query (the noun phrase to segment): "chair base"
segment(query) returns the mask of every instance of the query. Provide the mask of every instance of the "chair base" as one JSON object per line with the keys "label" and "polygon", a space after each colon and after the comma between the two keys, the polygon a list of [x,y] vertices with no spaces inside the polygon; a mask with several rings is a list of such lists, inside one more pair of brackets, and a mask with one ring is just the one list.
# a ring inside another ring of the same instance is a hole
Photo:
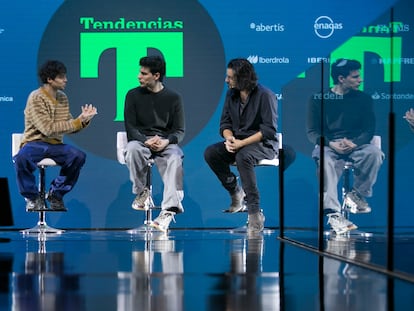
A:
{"label": "chair base", "polygon": [[[230,233],[246,234],[248,233],[247,226],[248,225],[243,225],[245,226],[234,228],[229,230]],[[272,234],[276,231],[275,229],[265,228],[264,227],[263,231],[256,233],[258,234],[262,233],[263,234]]]}
{"label": "chair base", "polygon": [[343,237],[347,237],[351,238],[352,237],[358,237],[369,238],[373,237],[373,233],[361,231],[359,230],[352,230],[342,234],[337,234],[332,230],[327,230],[325,231],[324,232],[324,236],[327,238],[337,236]]}
{"label": "chair base", "polygon": [[139,227],[127,230],[128,234],[144,234],[159,231],[149,225],[153,222],[152,217],[152,211],[155,209],[160,209],[154,205],[152,197],[152,192],[150,192],[150,195],[146,204],[148,207],[144,210],[145,214],[145,219],[143,225],[139,226]]}
{"label": "chair base", "polygon": [[54,228],[46,224],[48,223],[44,222],[41,222],[39,221],[36,226],[33,227],[28,229],[21,230],[21,233],[25,235],[28,234],[60,234],[64,232],[65,230]]}
{"label": "chair base", "polygon": [[150,223],[146,223],[136,228],[134,228],[127,230],[127,233],[132,234],[149,234],[155,232],[160,232],[154,228],[150,226]]}
{"label": "chair base", "polygon": [[46,207],[39,209],[26,209],[26,212],[67,212],[67,209],[66,208],[62,209],[54,209]]}

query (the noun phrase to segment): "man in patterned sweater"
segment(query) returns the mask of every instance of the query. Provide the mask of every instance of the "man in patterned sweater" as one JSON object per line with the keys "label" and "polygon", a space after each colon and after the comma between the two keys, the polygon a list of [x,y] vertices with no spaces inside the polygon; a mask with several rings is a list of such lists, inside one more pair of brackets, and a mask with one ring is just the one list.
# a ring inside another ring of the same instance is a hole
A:
{"label": "man in patterned sweater", "polygon": [[81,113],[77,118],[73,118],[70,112],[68,99],[64,91],[67,81],[65,65],[59,61],[51,60],[42,65],[39,71],[39,78],[44,85],[30,93],[24,112],[25,116],[25,127],[21,149],[13,159],[17,177],[17,183],[19,191],[26,201],[26,209],[33,211],[41,209],[43,205],[36,183],[36,179],[33,173],[37,167],[37,163],[44,158],[51,158],[61,167],[59,175],[51,183],[47,198],[51,208],[55,210],[66,210],[62,199],[65,194],[72,190],[78,178],[86,157],[85,153],[73,146],[63,143],[64,134],[77,132],[86,127],[97,113],[97,108],[89,104],[81,107]]}

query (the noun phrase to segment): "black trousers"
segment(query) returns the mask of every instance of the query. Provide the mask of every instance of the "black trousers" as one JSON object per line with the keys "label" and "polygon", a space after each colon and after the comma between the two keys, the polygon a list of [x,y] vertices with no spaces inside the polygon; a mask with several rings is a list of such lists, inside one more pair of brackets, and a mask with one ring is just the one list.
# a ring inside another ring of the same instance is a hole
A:
{"label": "black trousers", "polygon": [[227,151],[223,141],[206,147],[204,157],[207,163],[227,191],[231,194],[235,192],[237,188],[237,181],[236,177],[230,168],[231,164],[235,163],[240,176],[241,185],[246,195],[246,201],[249,214],[258,212],[260,209],[260,200],[255,171],[255,166],[261,159],[270,159],[275,157],[276,153],[273,149],[265,146],[261,142],[248,145],[242,148],[237,153],[231,153]]}

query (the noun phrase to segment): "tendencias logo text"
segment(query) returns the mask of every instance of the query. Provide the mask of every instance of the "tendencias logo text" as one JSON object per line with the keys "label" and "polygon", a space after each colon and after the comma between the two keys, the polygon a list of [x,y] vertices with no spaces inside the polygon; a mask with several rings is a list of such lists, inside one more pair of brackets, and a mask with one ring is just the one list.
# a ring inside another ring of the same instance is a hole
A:
{"label": "tendencias logo text", "polygon": [[84,28],[86,30],[146,30],[166,30],[183,29],[183,21],[178,20],[174,21],[168,20],[164,20],[163,18],[159,17],[155,20],[146,21],[142,20],[127,20],[122,17],[115,21],[95,20],[95,17],[80,17],[80,23]]}

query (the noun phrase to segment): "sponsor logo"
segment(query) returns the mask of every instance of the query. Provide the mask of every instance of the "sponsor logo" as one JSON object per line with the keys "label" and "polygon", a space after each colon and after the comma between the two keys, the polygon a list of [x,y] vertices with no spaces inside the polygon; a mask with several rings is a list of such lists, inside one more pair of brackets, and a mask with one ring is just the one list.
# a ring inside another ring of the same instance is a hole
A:
{"label": "sponsor logo", "polygon": [[410,24],[406,24],[400,21],[396,21],[386,24],[370,25],[363,28],[361,32],[367,34],[389,34],[393,33],[394,34],[404,32],[409,32],[410,28]]}
{"label": "sponsor logo", "polygon": [[414,58],[382,58],[378,59],[378,64],[385,65],[396,64],[401,65],[414,65]]}
{"label": "sponsor logo", "polygon": [[326,93],[320,94],[322,93],[317,93],[313,95],[313,99],[318,100],[325,99],[323,100],[328,100],[343,99],[343,95],[329,92],[330,93]]}
{"label": "sponsor logo", "polygon": [[257,55],[251,55],[247,57],[247,59],[248,61],[253,64],[289,64],[290,61],[288,57],[264,57]]}
{"label": "sponsor logo", "polygon": [[372,96],[373,99],[376,100],[391,100],[389,99],[398,100],[414,100],[414,94],[410,93],[394,93],[392,94],[384,92],[378,93],[380,92],[375,92]]}
{"label": "sponsor logo", "polygon": [[343,24],[341,23],[334,22],[333,19],[328,16],[320,16],[318,17],[317,17],[314,23],[314,31],[316,35],[320,38],[324,39],[328,38],[332,36],[335,30],[339,30],[343,29]]}
{"label": "sponsor logo", "polygon": [[0,102],[13,102],[14,100],[15,99],[11,96],[0,96]]}
{"label": "sponsor logo", "polygon": [[80,23],[84,28],[86,30],[91,30],[95,31],[100,30],[133,30],[170,30],[183,29],[183,20],[165,20],[161,17],[159,17],[155,20],[129,20],[122,17],[115,21],[107,20],[97,20],[93,17],[80,17]]}
{"label": "sponsor logo", "polygon": [[285,25],[279,23],[275,24],[266,24],[260,23],[258,24],[253,22],[251,23],[250,24],[250,29],[251,29],[257,32],[284,32],[285,30]]}
{"label": "sponsor logo", "polygon": [[326,63],[330,63],[330,58],[324,57],[308,57],[307,59],[307,63],[312,64]]}

